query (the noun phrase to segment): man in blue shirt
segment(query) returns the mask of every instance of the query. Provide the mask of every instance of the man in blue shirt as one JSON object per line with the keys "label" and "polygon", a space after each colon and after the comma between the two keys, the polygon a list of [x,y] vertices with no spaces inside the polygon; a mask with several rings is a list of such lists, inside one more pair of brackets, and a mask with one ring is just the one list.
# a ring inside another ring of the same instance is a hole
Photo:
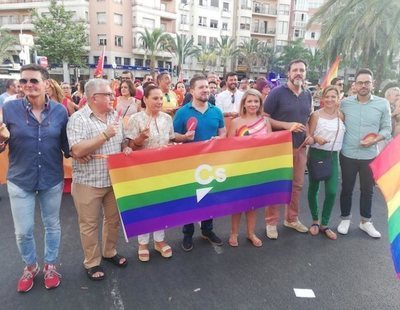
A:
{"label": "man in blue shirt", "polygon": [[[200,75],[195,75],[190,81],[190,91],[193,97],[192,101],[185,105],[177,111],[174,120],[174,129],[176,133],[184,134],[189,130],[187,121],[193,117],[197,119],[197,124],[195,131],[194,141],[201,141],[208,140],[214,137],[226,137],[226,132],[223,115],[220,109],[212,105],[208,102],[209,92],[207,77]],[[202,237],[219,246],[223,244],[221,240],[213,231],[213,219],[201,221]],[[184,225],[183,230],[184,238],[182,244],[183,251],[191,251],[193,248],[193,244],[192,237],[194,233],[194,223]]]}
{"label": "man in blue shirt", "polygon": [[9,149],[9,167],[7,184],[15,230],[17,245],[23,260],[26,265],[23,274],[18,283],[17,292],[27,292],[32,288],[34,278],[40,270],[37,262],[35,241],[33,236],[35,207],[36,196],[40,204],[42,219],[45,230],[44,243],[44,284],[47,289],[56,288],[60,283],[60,275],[56,270],[55,265],[58,255],[61,232],[59,214],[63,188],[63,151],[65,156],[69,156],[69,150],[66,133],[66,126],[68,118],[66,109],[60,104],[50,100],[46,95],[48,74],[47,70],[35,64],[22,66],[20,83],[26,96],[25,98],[16,100],[4,106],[3,111],[3,121],[11,135],[8,141]]}
{"label": "man in blue shirt", "polygon": [[346,128],[340,158],[340,162],[342,174],[342,189],[340,198],[341,214],[342,220],[338,227],[338,232],[342,234],[347,234],[349,229],[351,216],[352,195],[357,175],[358,173],[360,180],[360,209],[361,221],[358,227],[370,236],[374,238],[380,238],[381,234],[376,230],[371,221],[371,211],[374,182],[371,170],[369,164],[378,154],[378,141],[387,140],[391,138],[391,122],[389,102],[385,99],[372,95],[373,85],[373,75],[370,69],[361,69],[356,73],[355,80],[355,88],[358,95],[349,97],[342,101],[341,106],[341,110],[345,117],[345,124]]}

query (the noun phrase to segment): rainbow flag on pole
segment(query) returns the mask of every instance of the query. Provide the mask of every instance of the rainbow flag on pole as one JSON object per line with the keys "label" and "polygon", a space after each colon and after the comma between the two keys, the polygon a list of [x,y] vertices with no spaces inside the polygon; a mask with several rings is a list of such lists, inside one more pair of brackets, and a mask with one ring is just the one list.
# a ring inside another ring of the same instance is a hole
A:
{"label": "rainbow flag on pole", "polygon": [[338,73],[338,70],[340,61],[340,57],[338,56],[337,56],[334,62],[329,69],[324,78],[321,84],[321,89],[323,89],[327,87],[331,82],[333,78],[337,77]]}
{"label": "rainbow flag on pole", "polygon": [[400,134],[386,146],[386,147],[370,165],[374,178],[380,189],[386,201],[388,209],[388,218],[389,240],[391,244],[391,251],[397,277],[400,279]]}
{"label": "rainbow flag on pole", "polygon": [[293,167],[291,132],[283,131],[260,137],[239,137],[176,145],[157,149],[136,151],[129,155],[119,154],[110,156],[108,160],[109,170],[123,225],[126,238],[137,235],[217,217],[224,216],[274,204],[288,204],[291,198]]}

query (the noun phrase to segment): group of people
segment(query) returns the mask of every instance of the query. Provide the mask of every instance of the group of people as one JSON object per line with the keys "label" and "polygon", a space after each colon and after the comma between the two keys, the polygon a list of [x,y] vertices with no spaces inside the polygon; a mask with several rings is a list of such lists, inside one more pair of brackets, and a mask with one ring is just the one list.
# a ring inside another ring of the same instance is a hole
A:
{"label": "group of people", "polygon": [[[143,85],[134,86],[130,71],[118,86],[119,96],[115,99],[116,93],[109,81],[102,79],[89,79],[81,93],[87,102],[68,109],[68,105],[54,99],[48,92],[51,82],[47,71],[35,64],[22,66],[19,84],[26,96],[8,102],[3,107],[3,122],[0,128],[0,152],[9,146],[9,168],[7,184],[15,230],[17,245],[25,265],[22,277],[18,281],[17,291],[24,292],[30,291],[40,270],[36,256],[35,240],[33,235],[35,199],[39,198],[45,232],[44,267],[44,284],[47,289],[58,287],[62,278],[56,267],[61,232],[59,216],[63,183],[63,156],[73,158],[73,180],[71,193],[78,216],[81,243],[84,255],[83,265],[89,278],[96,281],[104,279],[105,275],[102,259],[118,267],[127,267],[128,260],[116,250],[120,218],[107,167],[107,156],[122,152],[128,155],[132,152],[164,146],[172,142],[185,143],[245,135],[267,135],[276,130],[288,130],[292,132],[293,154],[293,176],[291,202],[285,206],[284,225],[299,232],[314,235],[321,233],[333,240],[338,237],[328,225],[337,190],[340,169],[342,174],[342,186],[340,195],[341,221],[337,229],[340,234],[347,234],[350,226],[352,195],[357,175],[359,175],[361,188],[360,207],[360,228],[372,237],[379,238],[380,234],[373,225],[371,211],[374,182],[368,165],[378,154],[378,142],[390,139],[392,128],[389,101],[373,95],[373,73],[368,69],[360,69],[355,76],[355,95],[342,99],[340,89],[333,85],[324,89],[321,95],[324,105],[317,111],[312,110],[312,94],[305,87],[307,63],[298,58],[288,64],[288,82],[272,89],[268,81],[263,78],[257,79],[252,88],[242,91],[238,87],[237,75],[229,72],[226,77],[226,90],[214,96],[215,104],[210,103],[210,84],[217,82],[202,75],[193,75],[189,85],[190,101],[179,106],[175,92],[170,89],[171,79],[169,73],[160,73],[154,81],[150,75]],[[299,210],[306,166],[307,156],[311,158],[332,157],[332,175],[325,181],[325,197],[321,217],[318,205],[319,180],[309,179],[308,198],[312,219],[312,227],[307,227],[299,221]],[[265,208],[266,235],[270,239],[277,239],[281,205],[272,205]],[[153,232],[154,248],[163,258],[169,258],[174,254],[165,237],[165,230]],[[247,211],[247,237],[256,248],[262,246],[262,241],[255,233],[256,211]],[[220,247],[224,242],[213,232],[213,221],[209,219],[201,222],[201,237]],[[138,236],[138,259],[145,262],[150,260],[150,233]],[[183,228],[182,250],[189,251],[193,249],[194,223],[187,223]],[[238,247],[240,214],[233,214],[231,220],[231,230],[228,242],[231,247]],[[197,121],[197,128],[187,128],[188,120],[194,117]],[[100,217],[103,221],[101,244],[98,238]],[[140,102],[135,92],[141,92]]]}

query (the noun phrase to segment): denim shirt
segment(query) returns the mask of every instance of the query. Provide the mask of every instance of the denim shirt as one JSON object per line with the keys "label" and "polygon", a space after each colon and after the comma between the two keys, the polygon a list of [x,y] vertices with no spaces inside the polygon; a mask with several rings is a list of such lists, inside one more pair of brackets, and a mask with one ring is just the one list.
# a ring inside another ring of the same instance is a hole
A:
{"label": "denim shirt", "polygon": [[46,100],[45,107],[41,114],[42,121],[39,123],[32,111],[32,107],[26,98],[15,100],[10,102],[3,107],[3,120],[10,132],[9,147],[9,161],[8,180],[23,189],[27,191],[48,189],[63,181],[63,165],[62,150],[67,158],[69,156],[69,150],[66,132],[66,126],[68,121],[67,110],[60,104],[50,100]]}

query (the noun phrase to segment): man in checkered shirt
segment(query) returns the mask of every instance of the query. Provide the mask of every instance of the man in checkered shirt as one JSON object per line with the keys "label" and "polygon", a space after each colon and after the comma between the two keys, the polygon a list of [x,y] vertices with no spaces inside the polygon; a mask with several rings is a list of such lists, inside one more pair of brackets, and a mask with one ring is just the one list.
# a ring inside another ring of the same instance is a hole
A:
{"label": "man in checkered shirt", "polygon": [[[80,234],[84,255],[84,264],[88,277],[92,280],[102,280],[106,274],[100,265],[102,258],[119,267],[126,267],[127,259],[117,253],[116,248],[120,220],[116,202],[107,167],[107,155],[118,153],[122,151],[125,145],[124,140],[123,126],[112,106],[113,93],[107,80],[99,79],[91,79],[85,86],[85,93],[89,103],[71,116],[67,126],[67,132],[70,148],[73,155],[73,173],[72,194],[78,215]],[[99,217],[103,213],[102,248],[100,251],[98,236],[98,229]]]}

